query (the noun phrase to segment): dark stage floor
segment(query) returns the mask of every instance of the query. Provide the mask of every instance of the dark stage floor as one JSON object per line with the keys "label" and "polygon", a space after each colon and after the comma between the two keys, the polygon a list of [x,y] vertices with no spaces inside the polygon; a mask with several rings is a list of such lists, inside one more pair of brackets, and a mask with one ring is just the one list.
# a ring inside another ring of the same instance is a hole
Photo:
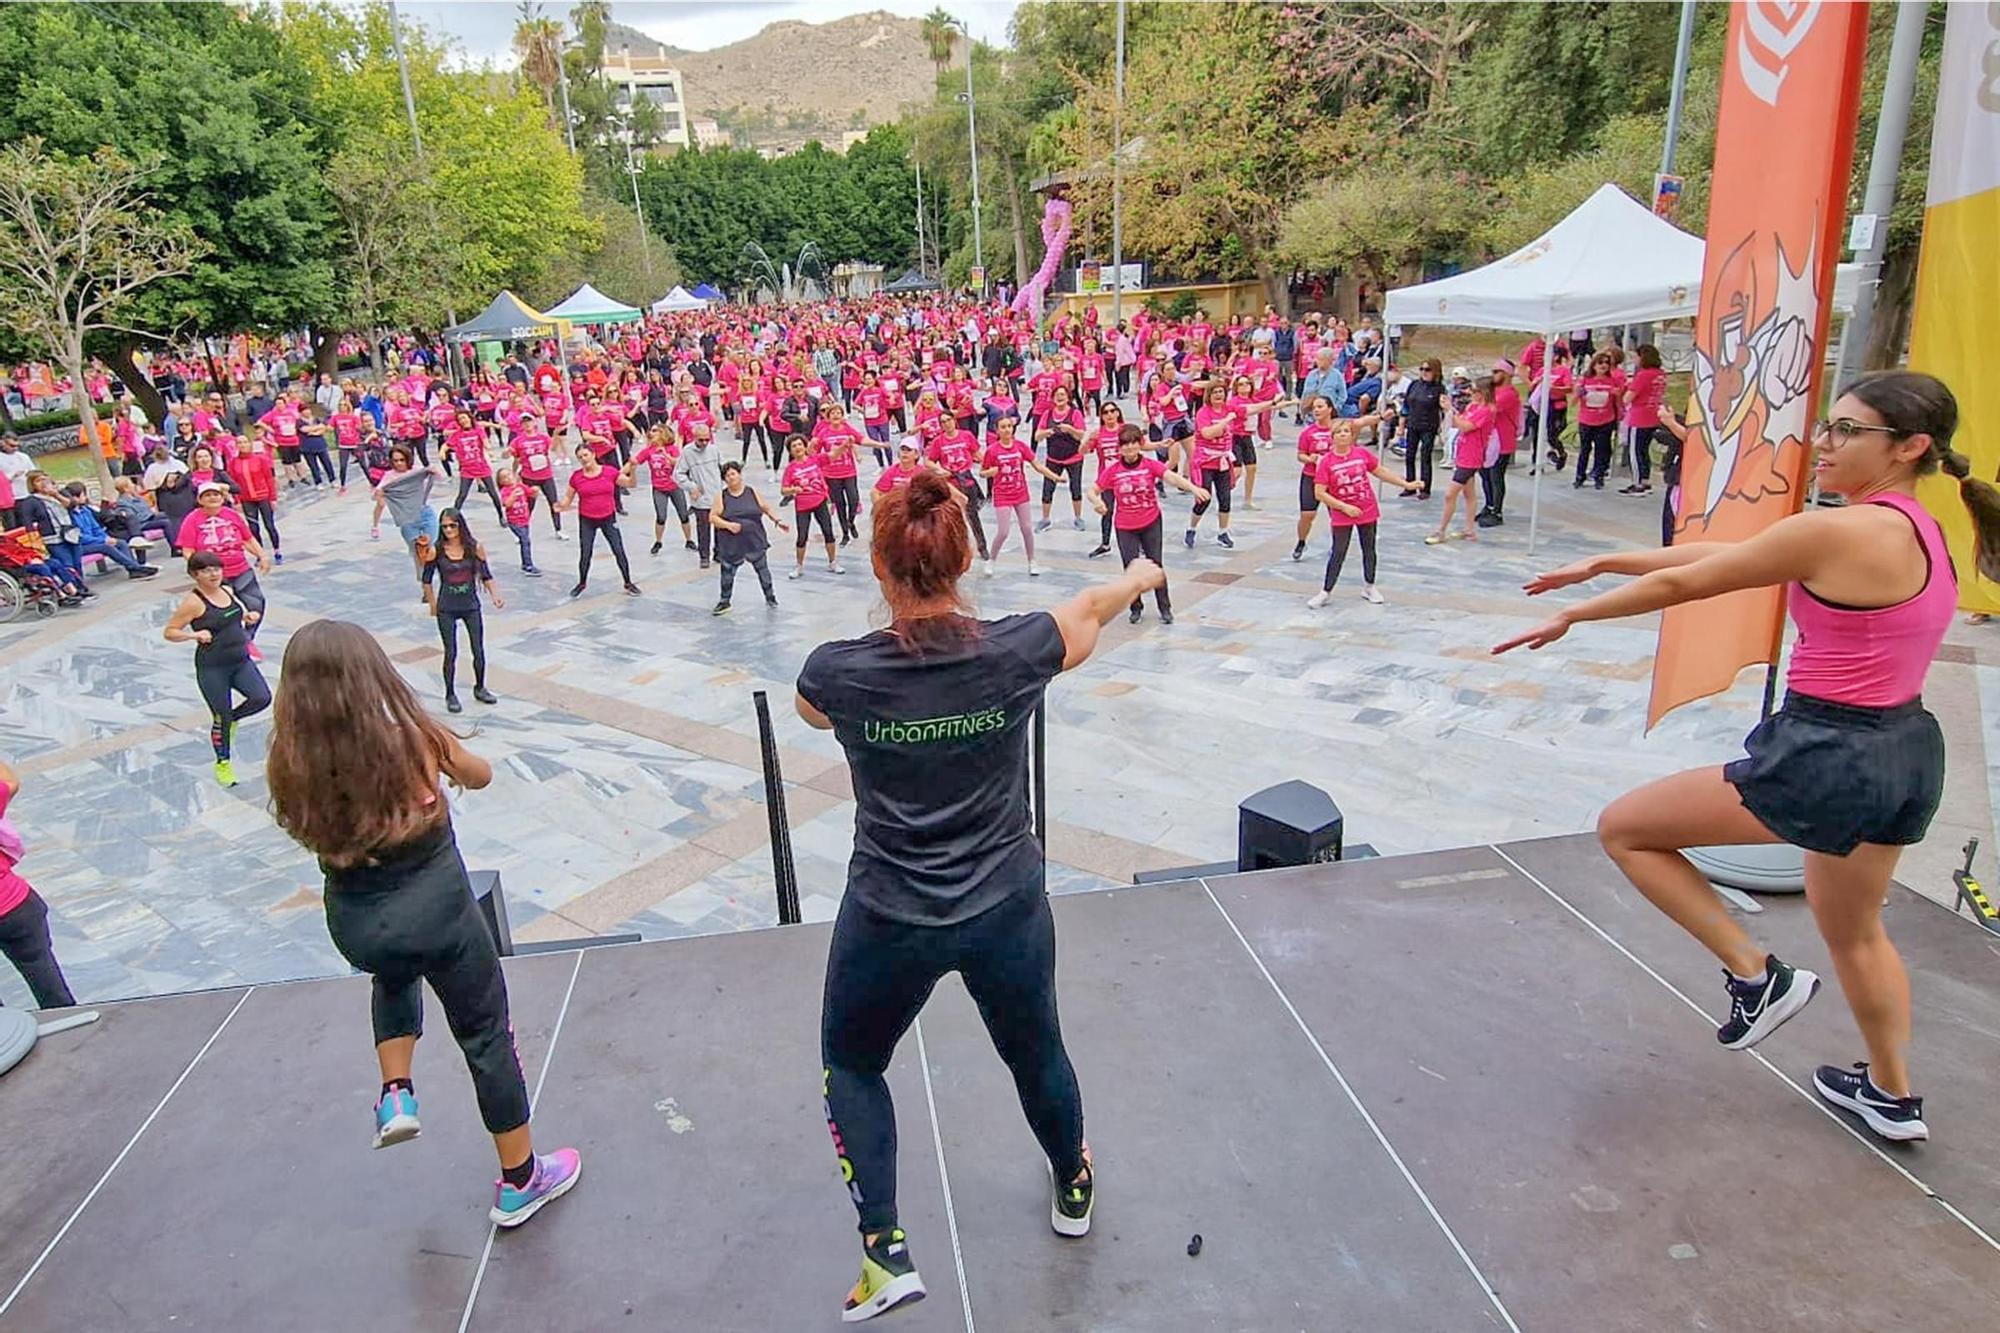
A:
{"label": "dark stage floor", "polygon": [[[1811,1068],[1862,1054],[1834,990],[1752,1056],[1721,1051],[1711,1030],[1723,994],[1713,965],[1632,893],[1586,837],[1065,896],[1058,900],[1063,1008],[1101,1182],[1094,1234],[1077,1243],[1050,1234],[1044,1166],[962,986],[945,984],[891,1071],[900,1113],[903,1220],[933,1296],[877,1322],[887,1330],[1736,1330],[1976,1330],[2000,1326],[2000,940],[1898,888],[1889,925],[1911,964],[1918,1006],[1915,1058],[1934,1141],[1884,1152],[1810,1095]],[[49,1038],[0,1085],[7,1168],[0,1217],[0,1329],[38,1333],[650,1329],[758,1333],[835,1328],[858,1248],[821,1113],[816,1027],[827,928],[809,926],[509,961],[516,1027],[544,1145],[578,1145],[587,1165],[578,1190],[521,1230],[493,1238],[485,1217],[494,1165],[458,1054],[438,1016],[417,1060],[425,1137],[380,1154],[367,1149],[373,1093],[365,980],[343,979],[110,1004],[98,1026]],[[1773,900],[1755,927],[1783,957],[1826,970],[1804,903]]]}

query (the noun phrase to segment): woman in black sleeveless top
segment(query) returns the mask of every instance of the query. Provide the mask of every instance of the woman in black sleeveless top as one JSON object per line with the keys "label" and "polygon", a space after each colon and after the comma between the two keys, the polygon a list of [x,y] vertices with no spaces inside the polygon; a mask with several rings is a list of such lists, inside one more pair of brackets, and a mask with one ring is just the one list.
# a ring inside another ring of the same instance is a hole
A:
{"label": "woman in black sleeveless top", "polygon": [[500,1227],[515,1227],[575,1184],[581,1157],[571,1148],[538,1155],[532,1147],[529,1097],[514,1044],[505,981],[491,935],[472,894],[441,783],[472,791],[489,785],[492,769],[430,715],[366,629],[345,622],[318,619],[302,627],[286,646],[266,775],[278,825],[318,858],[325,880],[325,909],[330,937],[345,959],[373,977],[371,1014],[382,1088],[375,1110],[374,1147],[398,1145],[421,1132],[410,1067],[423,1024],[422,984],[434,990],[470,1070],[482,1121],[494,1140],[501,1170],[489,1219]]}
{"label": "woman in black sleeveless top", "polygon": [[742,563],[749,562],[756,574],[768,605],[778,605],[767,560],[768,540],[762,521],[767,516],[782,530],[790,532],[789,524],[751,489],[743,483],[741,464],[732,461],[722,464],[723,487],[717,494],[711,510],[711,526],[715,534],[715,555],[720,564],[720,598],[712,613],[718,616],[729,612],[736,574]]}
{"label": "woman in black sleeveless top", "polygon": [[[225,581],[221,556],[204,550],[188,557],[187,568],[195,586],[176,606],[162,635],[169,642],[194,642],[196,684],[212,716],[211,742],[216,758],[215,770],[218,782],[226,788],[236,785],[231,758],[234,724],[271,706],[272,693],[249,653],[249,627],[257,622],[261,613],[247,608]],[[242,695],[242,703],[231,705],[234,695]]]}

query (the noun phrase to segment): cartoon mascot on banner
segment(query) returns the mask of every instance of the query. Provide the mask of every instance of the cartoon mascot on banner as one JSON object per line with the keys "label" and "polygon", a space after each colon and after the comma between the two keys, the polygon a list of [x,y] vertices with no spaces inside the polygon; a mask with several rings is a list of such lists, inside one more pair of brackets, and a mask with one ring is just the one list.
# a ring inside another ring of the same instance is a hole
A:
{"label": "cartoon mascot on banner", "polygon": [[1730,537],[1709,530],[1723,499],[1734,498],[1753,506],[1771,501],[1791,509],[1808,441],[1810,390],[1818,348],[1812,335],[1818,303],[1813,277],[1816,266],[1810,252],[1795,269],[1777,233],[1760,231],[1743,238],[1718,272],[1720,291],[1704,302],[1695,342],[1695,373],[1689,425],[1691,446],[1698,440],[1711,460],[1703,493],[1682,495],[1677,538]]}

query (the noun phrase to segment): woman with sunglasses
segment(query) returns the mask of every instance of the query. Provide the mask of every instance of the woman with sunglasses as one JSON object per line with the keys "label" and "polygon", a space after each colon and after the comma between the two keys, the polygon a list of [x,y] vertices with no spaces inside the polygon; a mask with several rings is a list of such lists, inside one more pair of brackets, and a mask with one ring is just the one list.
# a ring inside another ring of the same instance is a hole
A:
{"label": "woman with sunglasses", "polygon": [[475,680],[473,695],[476,701],[490,705],[498,702],[486,687],[486,663],[480,595],[482,587],[492,599],[496,609],[504,609],[504,601],[494,582],[483,545],[472,536],[459,508],[447,508],[438,517],[438,539],[426,551],[422,578],[427,606],[437,622],[444,653],[442,671],[447,711],[455,714],[464,711],[455,691],[459,624],[466,626]]}
{"label": "woman with sunglasses", "polygon": [[1689,542],[1658,550],[1594,557],[1540,576],[1525,587],[1533,595],[1611,573],[1637,576],[1624,586],[1575,604],[1493,649],[1543,648],[1580,622],[1630,617],[1746,589],[1783,586],[1799,633],[1789,666],[1785,705],[1748,735],[1745,760],[1680,773],[1622,796],[1603,811],[1597,828],[1606,851],[1644,896],[1712,952],[1724,968],[1732,1008],[1717,1037],[1730,1050],[1752,1047],[1804,1008],[1820,984],[1813,972],[1787,965],[1756,944],[1681,850],[1692,846],[1788,842],[1805,850],[1805,892],[1870,1058],[1850,1070],[1822,1065],[1813,1080],[1821,1096],[1888,1140],[1911,1141],[1929,1136],[1904,1055],[1910,1036],[1910,994],[1905,969],[1880,919],[1901,849],[1922,840],[1942,796],[1945,752],[1939,725],[1921,704],[1923,680],[1951,622],[1958,581],[1941,527],[1915,498],[1918,478],[1941,469],[1956,479],[1976,529],[1979,573],[2000,578],[2000,488],[1969,477],[1970,462],[1951,448],[1959,411],[1949,388],[1926,374],[1886,371],[1851,384],[1813,433],[1819,489],[1847,500],[1840,508],[1810,507],[1741,542]]}
{"label": "woman with sunglasses", "polygon": [[[1125,421],[1122,410],[1114,401],[1105,400],[1098,409],[1098,423],[1085,442],[1086,451],[1095,457],[1096,465],[1092,486],[1092,495],[1102,497],[1105,508],[1100,517],[1100,540],[1098,545],[1087,554],[1089,558],[1100,558],[1112,549],[1114,529],[1115,490],[1106,490],[1104,486],[1106,470],[1121,461],[1121,437]],[[1163,492],[1156,490],[1156,497]]]}

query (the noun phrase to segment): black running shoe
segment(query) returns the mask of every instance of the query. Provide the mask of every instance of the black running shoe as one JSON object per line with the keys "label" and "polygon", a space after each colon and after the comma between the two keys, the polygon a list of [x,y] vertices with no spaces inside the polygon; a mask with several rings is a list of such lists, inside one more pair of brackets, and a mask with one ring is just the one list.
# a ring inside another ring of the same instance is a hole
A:
{"label": "black running shoe", "polygon": [[1300,561],[1305,553],[1307,544],[1303,540],[1295,543],[1291,556],[1293,561]]}
{"label": "black running shoe", "polygon": [[1128,614],[1128,623],[1135,625],[1140,624],[1144,612],[1140,609],[1131,609]]}
{"label": "black running shoe", "polygon": [[1072,1238],[1085,1236],[1089,1233],[1094,1202],[1094,1176],[1086,1145],[1085,1150],[1083,1179],[1052,1187],[1051,1226],[1057,1234]]}
{"label": "black running shoe", "polygon": [[1727,1049],[1742,1050],[1751,1048],[1804,1008],[1819,988],[1820,979],[1809,970],[1792,968],[1771,955],[1766,956],[1766,980],[1755,984],[1743,982],[1724,970],[1732,1005],[1729,1020],[1718,1029],[1718,1039]]}
{"label": "black running shoe", "polygon": [[661,542],[656,541],[651,545],[649,554],[655,556],[659,555],[663,548]]}
{"label": "black running shoe", "polygon": [[1160,611],[1159,616],[1161,625],[1172,625],[1174,622],[1174,617],[1172,611]]}
{"label": "black running shoe", "polygon": [[1874,1084],[1866,1062],[1857,1062],[1851,1070],[1828,1066],[1820,1066],[1814,1074],[1814,1086],[1825,1100],[1857,1115],[1870,1130],[1880,1137],[1898,1142],[1927,1140],[1928,1130],[1922,1116],[1922,1098],[1913,1096],[1898,1097],[1885,1093]]}
{"label": "black running shoe", "polygon": [[1101,557],[1109,552],[1111,548],[1106,545],[1099,545],[1087,553],[1087,558],[1095,559]]}
{"label": "black running shoe", "polygon": [[575,599],[581,597],[585,590],[587,585],[583,582],[579,582],[572,589],[569,594],[571,599]]}
{"label": "black running shoe", "polygon": [[630,596],[636,597],[641,595],[641,589],[634,583],[628,582],[623,585],[623,589],[626,594]]}
{"label": "black running shoe", "polygon": [[712,610],[712,615],[719,616],[726,614],[731,610],[731,604],[727,601],[719,601]]}

